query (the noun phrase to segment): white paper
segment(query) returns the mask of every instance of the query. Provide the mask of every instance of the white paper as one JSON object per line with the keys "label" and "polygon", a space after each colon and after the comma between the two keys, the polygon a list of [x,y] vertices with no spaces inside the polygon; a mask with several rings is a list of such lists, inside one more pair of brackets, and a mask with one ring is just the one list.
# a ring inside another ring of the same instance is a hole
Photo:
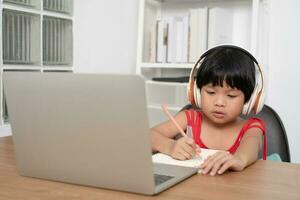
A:
{"label": "white paper", "polygon": [[[153,155],[152,158],[153,163],[157,163],[174,165],[190,167],[199,167],[208,156],[212,155],[217,152],[219,151],[217,150],[209,149],[205,149],[201,148],[200,158],[199,156],[195,156],[193,159],[181,161],[182,160],[177,160],[165,154],[159,153]],[[201,170],[199,170],[198,173],[201,173]]]}

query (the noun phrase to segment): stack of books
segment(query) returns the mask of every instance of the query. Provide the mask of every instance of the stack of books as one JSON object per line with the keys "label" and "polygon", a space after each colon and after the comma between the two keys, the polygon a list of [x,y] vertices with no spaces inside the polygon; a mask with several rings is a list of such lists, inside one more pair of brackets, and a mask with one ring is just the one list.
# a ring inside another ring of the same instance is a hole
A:
{"label": "stack of books", "polygon": [[160,63],[195,63],[199,58],[201,54],[211,47],[219,44],[232,42],[232,21],[233,13],[224,8],[214,7],[212,8],[204,7],[202,8],[189,9],[187,14],[179,16],[173,16],[163,19],[157,20],[155,24],[147,31],[147,35],[149,43],[146,52],[146,58],[147,62]]}

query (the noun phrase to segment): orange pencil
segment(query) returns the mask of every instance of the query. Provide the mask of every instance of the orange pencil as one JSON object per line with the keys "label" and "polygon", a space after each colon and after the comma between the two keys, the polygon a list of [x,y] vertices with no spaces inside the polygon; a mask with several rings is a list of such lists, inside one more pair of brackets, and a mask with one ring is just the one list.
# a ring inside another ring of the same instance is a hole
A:
{"label": "orange pencil", "polygon": [[178,129],[183,137],[187,137],[187,136],[183,130],[174,118],[171,113],[167,110],[167,106],[166,105],[162,105],[162,108],[165,113],[171,120]]}

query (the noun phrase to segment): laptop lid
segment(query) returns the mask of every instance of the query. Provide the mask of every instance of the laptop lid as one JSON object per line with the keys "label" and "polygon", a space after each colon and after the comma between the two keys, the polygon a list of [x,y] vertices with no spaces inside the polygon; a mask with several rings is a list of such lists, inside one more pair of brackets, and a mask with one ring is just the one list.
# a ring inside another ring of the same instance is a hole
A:
{"label": "laptop lid", "polygon": [[[149,132],[145,94],[145,82],[139,75],[91,74],[20,72],[4,72],[4,88],[15,147],[18,170],[22,175],[79,184],[126,191],[147,194],[152,194],[159,191],[154,185],[153,166],[151,158],[151,148],[149,140]],[[192,175],[185,172],[184,178]]]}

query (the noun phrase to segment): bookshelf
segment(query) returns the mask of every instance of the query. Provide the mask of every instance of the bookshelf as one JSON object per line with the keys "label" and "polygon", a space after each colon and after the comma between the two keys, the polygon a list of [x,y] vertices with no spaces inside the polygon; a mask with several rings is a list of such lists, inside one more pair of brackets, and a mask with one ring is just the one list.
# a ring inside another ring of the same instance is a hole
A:
{"label": "bookshelf", "polygon": [[[186,1],[176,0],[140,0],[139,13],[137,51],[137,60],[136,73],[142,75],[146,80],[146,88],[149,119],[150,127],[166,119],[160,107],[164,103],[168,104],[171,112],[175,115],[182,107],[188,103],[187,94],[187,83],[173,82],[153,81],[152,78],[157,77],[174,77],[189,76],[190,71],[198,57],[207,49],[216,45],[223,44],[232,44],[240,46],[248,50],[259,60],[262,65],[267,66],[267,62],[268,46],[267,42],[268,30],[268,0],[229,0],[225,1],[217,0],[190,0]],[[170,59],[174,55],[180,59]],[[175,30],[175,34],[170,31]],[[175,20],[175,28],[174,28],[174,18]]]}
{"label": "bookshelf", "polygon": [[3,75],[5,71],[34,71],[38,73],[59,71],[62,72],[73,72],[73,35],[72,31],[73,17],[73,0],[1,0],[0,3],[0,75],[0,137],[10,131],[9,118],[6,106],[3,88]]}

